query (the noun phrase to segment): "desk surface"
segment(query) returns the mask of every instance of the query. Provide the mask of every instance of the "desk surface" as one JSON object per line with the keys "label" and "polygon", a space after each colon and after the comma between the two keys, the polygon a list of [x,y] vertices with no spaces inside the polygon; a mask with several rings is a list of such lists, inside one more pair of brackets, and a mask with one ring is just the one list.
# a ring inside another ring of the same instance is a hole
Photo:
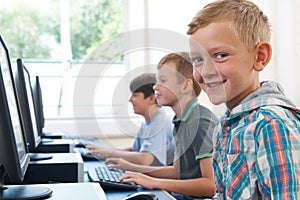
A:
{"label": "desk surface", "polygon": [[44,184],[40,186],[46,186],[53,190],[52,196],[48,199],[51,200],[61,200],[65,199],[80,200],[86,199],[91,200],[107,200],[106,195],[98,183],[64,183],[62,184]]}
{"label": "desk surface", "polygon": [[[83,200],[87,199],[90,200],[107,200],[106,194],[104,192],[98,183],[58,183],[56,184],[37,184],[25,185],[26,189],[24,188],[16,190],[16,192],[20,192],[20,194],[24,194],[24,190],[33,191],[35,186],[36,187],[41,188],[39,187],[44,187],[48,188],[52,190],[51,198],[47,198],[47,200]],[[13,187],[18,188],[18,186],[14,185],[9,185],[8,188]],[[11,194],[17,194],[15,192]]]}
{"label": "desk surface", "polygon": [[[131,190],[127,190],[129,191],[105,191],[106,196],[108,200],[119,200],[123,199],[129,195],[130,195],[139,191]],[[161,190],[143,190],[149,192],[149,191],[157,196],[159,200],[176,200],[170,194]]]}

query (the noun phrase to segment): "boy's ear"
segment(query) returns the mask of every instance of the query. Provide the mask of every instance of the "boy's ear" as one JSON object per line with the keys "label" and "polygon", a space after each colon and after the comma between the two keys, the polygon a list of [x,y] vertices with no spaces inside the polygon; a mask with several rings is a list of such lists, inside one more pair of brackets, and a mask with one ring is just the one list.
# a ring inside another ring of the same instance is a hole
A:
{"label": "boy's ear", "polygon": [[272,48],[270,44],[266,42],[261,42],[263,43],[259,43],[256,47],[256,58],[254,68],[257,71],[262,71],[264,68],[269,62],[271,58],[272,54]]}
{"label": "boy's ear", "polygon": [[185,90],[191,87],[192,89],[193,87],[193,83],[192,79],[187,79],[186,78],[185,83],[183,87],[183,90]]}
{"label": "boy's ear", "polygon": [[151,94],[149,97],[151,101],[151,102],[156,103],[156,99],[155,94]]}

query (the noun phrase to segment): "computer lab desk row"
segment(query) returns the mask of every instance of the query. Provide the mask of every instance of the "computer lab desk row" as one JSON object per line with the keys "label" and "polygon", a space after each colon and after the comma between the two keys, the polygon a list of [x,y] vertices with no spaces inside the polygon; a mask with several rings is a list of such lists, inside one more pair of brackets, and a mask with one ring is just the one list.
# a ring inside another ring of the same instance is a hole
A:
{"label": "computer lab desk row", "polygon": [[[81,200],[85,199],[92,200],[121,200],[134,193],[141,191],[149,191],[157,196],[159,200],[170,200],[174,199],[169,193],[161,190],[149,190],[141,188],[134,190],[115,190],[117,189],[109,190],[103,190],[99,183],[95,183],[89,182],[89,180],[87,172],[90,167],[97,165],[104,165],[103,161],[84,161],[84,173],[83,182],[69,183],[64,183],[42,184],[29,184],[29,186],[39,186],[46,187],[52,190],[52,195],[46,199],[53,200],[66,200],[64,199]],[[14,187],[12,185],[7,187]]]}
{"label": "computer lab desk row", "polygon": [[[44,186],[49,188],[53,191],[51,196],[48,200],[65,200],[69,199],[76,200],[121,200],[134,193],[139,191],[132,190],[114,191],[104,191],[98,183],[82,182],[84,183],[63,183],[49,184],[45,184],[35,185],[38,186]],[[147,190],[145,191],[149,191],[157,196],[159,200],[174,200],[174,198],[169,194],[168,193],[161,190]]]}

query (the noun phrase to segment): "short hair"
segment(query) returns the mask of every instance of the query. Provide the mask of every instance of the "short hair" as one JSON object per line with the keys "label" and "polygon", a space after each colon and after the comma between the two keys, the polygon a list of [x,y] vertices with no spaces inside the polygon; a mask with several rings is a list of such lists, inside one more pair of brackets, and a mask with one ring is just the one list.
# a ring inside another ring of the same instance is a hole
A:
{"label": "short hair", "polygon": [[155,93],[154,92],[153,86],[155,85],[156,81],[155,73],[144,73],[134,78],[130,83],[130,89],[132,93],[138,92],[142,92],[144,94],[144,98],[146,98]]}
{"label": "short hair", "polygon": [[170,62],[174,63],[176,66],[176,71],[179,72],[180,75],[177,76],[179,81],[182,77],[192,79],[193,83],[193,89],[196,96],[200,95],[201,89],[200,87],[194,78],[193,75],[193,67],[192,62],[190,58],[189,53],[185,52],[175,52],[177,53],[172,53],[168,54],[162,58],[158,64],[157,68],[160,69],[162,66],[163,65]]}
{"label": "short hair", "polygon": [[230,27],[237,35],[242,42],[246,45],[248,49],[253,49],[258,43],[263,42],[270,42],[271,35],[270,24],[268,18],[259,7],[252,2],[247,0],[218,0],[209,4],[208,4],[201,10],[196,14],[192,21],[188,24],[189,28],[186,34],[190,35],[196,32],[199,28],[204,27],[214,22],[228,22]]}

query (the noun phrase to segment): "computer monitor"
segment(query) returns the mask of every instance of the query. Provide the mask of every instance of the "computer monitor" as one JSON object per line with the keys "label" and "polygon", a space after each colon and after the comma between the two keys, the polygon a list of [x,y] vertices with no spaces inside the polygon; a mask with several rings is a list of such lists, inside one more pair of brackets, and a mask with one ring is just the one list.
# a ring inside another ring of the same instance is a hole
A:
{"label": "computer monitor", "polygon": [[[12,65],[12,72],[17,93],[18,101],[20,108],[21,112],[21,116],[25,132],[25,136],[30,152],[34,152],[35,149],[39,144],[41,140],[41,137],[39,133],[37,120],[35,108],[29,73],[22,61],[19,57],[17,60],[17,65]],[[50,159],[53,157],[48,154],[41,154],[35,153],[30,155],[30,160],[39,160]]]}
{"label": "computer monitor", "polygon": [[37,120],[38,129],[40,136],[42,135],[45,121],[44,116],[43,107],[43,103],[42,92],[39,79],[39,76],[35,76],[32,82],[32,89],[34,101],[35,108]]}
{"label": "computer monitor", "polygon": [[20,111],[18,106],[15,86],[13,80],[10,61],[8,51],[2,38],[0,35],[0,105],[1,109],[0,122],[0,197],[3,199],[24,199],[45,198],[50,196],[52,192],[49,188],[45,187],[29,186],[22,185],[16,186],[4,186],[4,179],[9,179],[11,183],[17,184],[23,181],[30,159],[23,132],[24,131],[22,122],[20,116]]}
{"label": "computer monitor", "polygon": [[33,79],[32,80],[32,88],[34,100],[34,104],[36,112],[37,121],[38,125],[39,133],[42,138],[42,142],[45,143],[53,141],[53,139],[61,139],[65,137],[65,133],[61,132],[44,132],[43,129],[45,125],[45,120],[44,116],[43,103],[42,91],[40,83],[40,80],[38,76],[37,76]]}
{"label": "computer monitor", "polygon": [[15,85],[16,85],[17,94],[21,111],[21,115],[24,126],[26,137],[28,144],[29,150],[32,151],[38,146],[41,140],[41,138],[38,131],[36,114],[34,106],[30,80],[28,76],[28,72],[24,65],[23,64],[21,59],[17,59],[17,65],[12,65],[12,71]]}

